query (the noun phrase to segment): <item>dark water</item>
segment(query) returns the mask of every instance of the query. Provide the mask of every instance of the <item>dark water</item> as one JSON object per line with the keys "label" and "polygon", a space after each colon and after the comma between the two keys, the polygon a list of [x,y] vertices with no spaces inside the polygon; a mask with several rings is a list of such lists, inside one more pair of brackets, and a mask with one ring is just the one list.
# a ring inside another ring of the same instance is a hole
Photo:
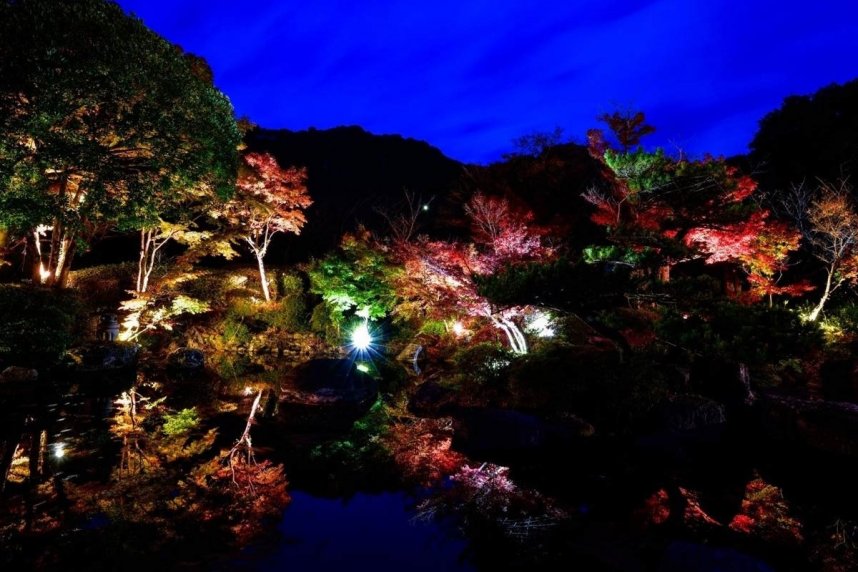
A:
{"label": "dark water", "polygon": [[384,571],[469,571],[475,569],[465,561],[466,541],[453,528],[437,522],[414,522],[413,499],[404,493],[392,492],[373,494],[359,493],[347,499],[321,498],[302,491],[291,491],[292,501],[277,529],[282,538],[275,546],[246,550],[242,558],[224,566],[219,570],[277,570],[326,572],[346,569]]}

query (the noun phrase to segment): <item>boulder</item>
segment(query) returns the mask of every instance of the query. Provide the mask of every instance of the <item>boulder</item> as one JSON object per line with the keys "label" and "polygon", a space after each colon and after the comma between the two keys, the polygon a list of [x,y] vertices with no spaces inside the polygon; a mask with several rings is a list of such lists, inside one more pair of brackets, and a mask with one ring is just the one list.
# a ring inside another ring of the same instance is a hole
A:
{"label": "boulder", "polygon": [[348,359],[314,359],[301,364],[292,370],[281,382],[281,391],[278,402],[278,410],[281,421],[291,425],[313,427],[321,425],[349,425],[368,410],[378,397],[378,380],[368,373],[358,368],[356,363]]}
{"label": "boulder", "polygon": [[38,394],[37,388],[38,374],[37,370],[16,366],[11,366],[4,369],[0,376],[0,399],[4,400],[8,399],[19,404],[32,401]]}
{"label": "boulder", "polygon": [[726,423],[725,405],[703,396],[691,395],[683,395],[662,403],[654,409],[651,420],[652,426],[657,432],[665,431],[675,433],[682,433],[706,430],[715,426],[720,426]]}
{"label": "boulder", "polygon": [[745,364],[715,359],[704,359],[696,362],[690,371],[690,383],[694,391],[728,405],[728,407],[740,407],[753,404],[755,397],[751,389],[749,370]]}
{"label": "boulder", "polygon": [[396,357],[397,361],[407,366],[409,370],[418,375],[422,372],[425,362],[426,355],[424,346],[417,343],[408,343],[405,347]]}
{"label": "boulder", "polygon": [[760,420],[763,431],[773,441],[800,444],[820,452],[850,457],[858,457],[858,440],[854,439],[858,432],[858,405],[853,403],[818,400],[808,400],[768,393],[761,397],[759,404]]}
{"label": "boulder", "polygon": [[434,381],[428,381],[419,385],[411,396],[408,403],[408,410],[416,415],[424,417],[437,417],[447,415],[451,407],[455,404],[456,392],[449,388],[445,387]]}
{"label": "boulder", "polygon": [[858,360],[851,359],[834,359],[826,361],[820,369],[820,374],[823,396],[826,400],[837,401],[846,401],[858,403]]}
{"label": "boulder", "polygon": [[4,369],[0,375],[0,383],[29,383],[37,381],[38,377],[38,370],[16,366],[11,366]]}

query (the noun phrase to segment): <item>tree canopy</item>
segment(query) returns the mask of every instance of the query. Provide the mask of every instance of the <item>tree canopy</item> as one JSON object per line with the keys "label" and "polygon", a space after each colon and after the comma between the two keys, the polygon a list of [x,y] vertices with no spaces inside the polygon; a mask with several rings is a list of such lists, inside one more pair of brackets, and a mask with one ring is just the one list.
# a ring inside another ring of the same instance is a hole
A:
{"label": "tree canopy", "polygon": [[157,223],[164,197],[190,191],[227,197],[233,190],[240,137],[229,100],[213,87],[198,58],[186,54],[145,27],[140,20],[126,15],[116,3],[99,0],[61,1],[36,0],[4,1],[0,6],[0,223],[19,235],[28,235],[40,225],[51,229],[50,281],[62,281],[76,245],[85,244],[110,227],[133,229]]}

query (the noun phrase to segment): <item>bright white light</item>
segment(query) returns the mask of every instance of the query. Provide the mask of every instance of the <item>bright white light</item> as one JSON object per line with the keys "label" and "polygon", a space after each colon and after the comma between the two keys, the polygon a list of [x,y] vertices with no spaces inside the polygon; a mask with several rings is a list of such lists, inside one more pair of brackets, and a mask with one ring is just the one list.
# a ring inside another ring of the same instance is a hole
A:
{"label": "bright white light", "polygon": [[465,332],[465,329],[461,322],[456,321],[453,325],[453,330],[454,334],[458,337],[462,336]]}
{"label": "bright white light", "polygon": [[370,369],[366,364],[362,363],[358,363],[356,367],[357,370],[363,373],[369,373]]}
{"label": "bright white light", "polygon": [[249,396],[253,394],[254,392],[254,388],[251,386],[246,386],[243,391],[243,393],[245,396]]}
{"label": "bright white light", "polygon": [[429,210],[429,206],[428,204],[424,204],[422,207],[423,212],[424,211],[428,211]]}
{"label": "bright white light", "polygon": [[56,459],[62,459],[66,455],[65,446],[63,443],[55,443],[53,454]]}
{"label": "bright white light", "polygon": [[358,326],[352,333],[351,340],[354,347],[361,351],[368,349],[372,343],[372,338],[370,334],[366,323],[365,323]]}
{"label": "bright white light", "polygon": [[40,263],[39,273],[40,277],[41,283],[46,283],[48,279],[51,275],[51,271],[44,268],[44,266]]}
{"label": "bright white light", "polygon": [[527,325],[526,330],[530,333],[542,338],[549,338],[555,336],[555,328],[552,320],[550,316],[544,313],[539,313],[534,315]]}

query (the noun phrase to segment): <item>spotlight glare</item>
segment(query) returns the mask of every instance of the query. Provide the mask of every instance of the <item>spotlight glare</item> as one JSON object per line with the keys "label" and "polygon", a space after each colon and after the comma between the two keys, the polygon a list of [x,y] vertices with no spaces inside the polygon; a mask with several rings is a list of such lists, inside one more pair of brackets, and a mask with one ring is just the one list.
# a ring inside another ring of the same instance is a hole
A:
{"label": "spotlight glare", "polygon": [[372,343],[372,338],[370,334],[366,323],[359,325],[353,332],[351,337],[352,345],[358,350],[363,351],[368,349]]}
{"label": "spotlight glare", "polygon": [[55,458],[60,459],[64,457],[66,453],[64,444],[60,443],[55,443],[53,454]]}

